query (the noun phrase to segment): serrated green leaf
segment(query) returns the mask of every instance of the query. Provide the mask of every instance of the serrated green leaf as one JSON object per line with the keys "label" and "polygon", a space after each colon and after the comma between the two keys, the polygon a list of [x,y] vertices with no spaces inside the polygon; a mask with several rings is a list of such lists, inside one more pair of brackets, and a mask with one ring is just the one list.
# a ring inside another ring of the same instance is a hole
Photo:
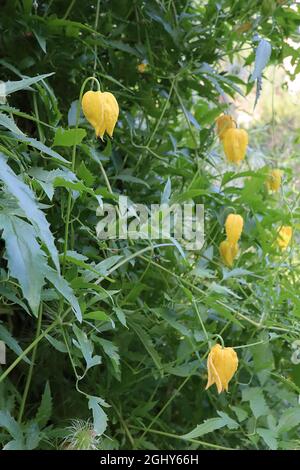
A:
{"label": "serrated green leaf", "polygon": [[35,77],[24,78],[24,79],[16,81],[9,81],[4,83],[4,94],[8,95],[17,91],[18,91],[26,89],[30,89],[30,86],[40,81],[53,75],[54,75],[54,72],[51,73],[39,75]]}
{"label": "serrated green leaf", "polygon": [[0,178],[5,184],[8,190],[16,199],[20,207],[24,212],[29,221],[34,225],[38,232],[39,237],[48,249],[56,268],[59,270],[59,264],[58,253],[54,243],[54,238],[51,232],[46,218],[43,212],[39,208],[35,198],[35,196],[31,189],[14,173],[7,163],[6,158],[1,152],[0,155]]}
{"label": "serrated green leaf", "polygon": [[82,320],[82,316],[81,309],[72,289],[66,280],[57,272],[53,269],[48,266],[46,271],[45,276],[54,286],[61,295],[69,302],[76,317],[79,322],[83,321]]}
{"label": "serrated green leaf", "polygon": [[289,431],[295,427],[300,425],[300,406],[298,406],[285,410],[287,411],[284,411],[280,418],[278,423],[277,430],[278,434],[282,434]]}
{"label": "serrated green leaf", "polygon": [[276,432],[272,430],[264,428],[257,428],[256,430],[257,434],[259,434],[266,444],[271,450],[277,450],[278,446],[278,443],[276,438],[277,436]]}
{"label": "serrated green leaf", "polygon": [[52,400],[50,386],[48,381],[47,381],[45,386],[40,405],[36,414],[35,420],[41,429],[46,426],[48,422],[51,417],[52,409]]}
{"label": "serrated green leaf", "polygon": [[92,410],[93,418],[93,424],[94,430],[97,436],[101,436],[105,431],[107,427],[107,416],[102,407],[105,402],[101,399],[99,397],[91,396],[88,401],[88,407]]}
{"label": "serrated green leaf", "polygon": [[242,401],[249,401],[250,403],[250,407],[255,417],[255,418],[259,418],[260,416],[264,416],[269,414],[269,409],[267,406],[262,389],[258,387],[249,388],[251,387],[244,389],[242,392]]}
{"label": "serrated green leaf", "polygon": [[17,126],[12,118],[0,112],[0,126],[2,126],[14,133],[22,135],[24,135],[23,133]]}
{"label": "serrated green leaf", "polygon": [[24,296],[27,300],[34,314],[37,315],[41,297],[42,288],[45,282],[44,279],[47,266],[46,257],[36,240],[36,234],[34,228],[22,219],[4,214],[0,215],[0,226],[3,231],[2,236],[5,241],[6,251],[5,257],[8,261],[8,265],[11,276],[18,280]]}
{"label": "serrated green leaf", "polygon": [[226,424],[222,418],[210,418],[212,419],[205,420],[202,424],[198,425],[190,432],[186,434],[181,436],[182,438],[187,439],[194,439],[222,428],[226,426]]}
{"label": "serrated green leaf", "polygon": [[53,146],[57,146],[70,147],[80,144],[86,135],[86,130],[84,129],[79,128],[75,129],[68,129],[58,128],[55,134]]}

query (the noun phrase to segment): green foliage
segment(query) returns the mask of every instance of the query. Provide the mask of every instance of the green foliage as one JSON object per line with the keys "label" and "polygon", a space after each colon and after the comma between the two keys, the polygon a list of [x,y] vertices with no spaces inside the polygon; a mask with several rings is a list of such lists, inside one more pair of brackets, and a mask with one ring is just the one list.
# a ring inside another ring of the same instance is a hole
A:
{"label": "green foliage", "polygon": [[[264,122],[260,129],[249,129],[250,141],[246,162],[240,167],[228,167],[214,129],[215,118],[227,109],[226,102],[242,95],[254,105],[257,79],[256,100],[266,83],[266,65],[282,66],[285,57],[291,57],[296,73],[300,71],[300,60],[297,45],[300,20],[299,4],[248,0],[191,1],[173,0],[139,2],[110,0],[84,2],[8,0],[1,3],[0,90],[0,337],[7,345],[7,364],[0,367],[0,442],[4,449],[96,448],[101,449],[293,449],[300,448],[299,366],[291,362],[294,341],[299,339],[299,258],[297,229],[299,225],[298,195],[288,162],[281,158],[285,143],[269,148],[271,122]],[[120,195],[127,196],[132,212],[136,203],[150,204],[194,202],[205,205],[205,244],[201,250],[191,252],[173,240],[98,240],[96,232],[98,206],[106,202],[115,203]],[[75,123],[80,89],[86,78],[94,75],[100,80],[102,91],[111,91],[119,101],[120,113],[113,139],[97,140],[93,129],[82,116]],[[209,347],[220,338],[238,353],[239,368],[229,385],[229,392],[218,395],[215,387],[204,390],[207,381],[206,360]],[[238,259],[232,270],[221,264],[218,248],[224,237],[224,222],[229,212],[242,214],[245,222]],[[265,182],[270,162],[284,169],[283,187],[278,194],[267,193]],[[292,225],[296,234],[290,248],[282,253],[276,247],[277,228],[283,225]],[[236,60],[244,74],[235,73]]]}

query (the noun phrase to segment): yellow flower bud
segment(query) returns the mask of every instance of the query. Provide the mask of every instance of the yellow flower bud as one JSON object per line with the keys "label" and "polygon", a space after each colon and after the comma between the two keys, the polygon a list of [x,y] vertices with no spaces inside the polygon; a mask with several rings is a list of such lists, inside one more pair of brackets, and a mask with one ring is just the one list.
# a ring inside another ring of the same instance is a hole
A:
{"label": "yellow flower bud", "polygon": [[208,381],[206,386],[206,390],[215,383],[219,394],[224,391],[228,391],[228,384],[236,371],[238,367],[238,358],[236,353],[233,348],[228,347],[224,348],[219,344],[215,344],[212,348],[208,356],[207,362],[208,376]]}
{"label": "yellow flower bud", "polygon": [[232,267],[234,260],[238,254],[238,250],[239,248],[237,242],[236,244],[232,244],[227,240],[225,240],[220,243],[219,249],[221,257],[225,265],[229,267]]}
{"label": "yellow flower bud", "polygon": [[237,214],[229,214],[227,217],[225,224],[225,228],[227,239],[232,245],[235,245],[239,240],[241,236],[242,231],[244,222],[242,216],[241,216]]}
{"label": "yellow flower bud", "polygon": [[222,114],[216,119],[217,133],[220,139],[221,140],[222,140],[227,130],[231,128],[236,128],[236,125],[232,117],[233,116]]}
{"label": "yellow flower bud", "polygon": [[95,129],[96,137],[103,136],[105,129],[103,131],[104,121],[104,110],[103,101],[101,95],[103,94],[99,91],[87,91],[83,96],[81,105],[84,115],[87,120],[93,127]]}
{"label": "yellow flower bud", "polygon": [[293,234],[293,230],[291,226],[283,226],[278,229],[278,231],[277,244],[282,251],[286,250],[291,240]]}
{"label": "yellow flower bud", "polygon": [[275,169],[271,171],[268,178],[266,182],[267,188],[271,191],[273,191],[278,192],[280,188],[281,184],[282,176],[283,172],[279,169]]}
{"label": "yellow flower bud", "polygon": [[102,140],[105,131],[112,137],[115,125],[117,121],[119,113],[119,107],[117,101],[112,93],[108,92],[92,91],[88,91],[83,95],[82,102],[82,108],[84,115],[88,121],[95,129],[96,137],[100,137]]}
{"label": "yellow flower bud", "polygon": [[239,165],[241,161],[245,158],[246,151],[248,143],[248,133],[243,129],[229,128],[225,133],[223,139],[223,145],[225,154],[228,161],[235,164]]}
{"label": "yellow flower bud", "polygon": [[[104,106],[104,113],[105,129],[111,138],[112,137],[114,129],[115,126],[119,115],[119,108],[118,103],[116,99],[112,93],[108,92],[104,92],[103,94],[102,92],[102,98]],[[101,139],[103,135],[104,134],[102,134]]]}

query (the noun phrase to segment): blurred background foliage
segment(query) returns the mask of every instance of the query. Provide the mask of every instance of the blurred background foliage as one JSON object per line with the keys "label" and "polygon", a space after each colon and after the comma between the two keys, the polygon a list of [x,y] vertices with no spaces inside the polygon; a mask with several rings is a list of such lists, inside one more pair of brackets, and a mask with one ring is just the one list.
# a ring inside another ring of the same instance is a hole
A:
{"label": "blurred background foliage", "polygon": [[[5,449],[209,449],[298,449],[300,445],[300,365],[298,360],[300,303],[299,298],[298,208],[299,94],[297,87],[300,64],[298,48],[300,17],[298,2],[267,0],[231,0],[63,1],[1,0],[0,38],[1,97],[0,114],[0,233],[0,339],[7,344],[7,359],[0,376],[0,441]],[[128,196],[130,203],[192,202],[205,204],[205,243],[201,251],[189,252],[177,244],[157,248],[147,240],[100,241],[96,236],[96,210],[101,202],[115,202],[120,194]],[[72,138],[61,139],[61,130],[74,130],[76,106],[82,81],[93,74],[100,80],[102,89],[115,93],[121,112],[113,140],[97,141],[89,124],[81,116],[78,140],[75,172],[70,169]],[[218,340],[221,335],[226,346],[236,347],[240,366],[226,394],[218,395],[214,386],[205,392],[208,346]],[[250,140],[246,161],[239,168],[228,166],[215,132],[214,121],[223,110],[231,112],[240,126],[248,128]],[[233,269],[225,268],[219,257],[218,246],[224,238],[224,222],[228,213],[234,211],[244,216],[245,226],[240,245],[241,253]],[[267,40],[273,49],[267,68],[262,67],[262,92],[259,83],[251,80],[259,41]],[[282,253],[275,247],[276,231],[281,224],[293,226],[295,234],[291,247]],[[264,180],[271,166],[285,170],[280,194],[268,194]],[[68,192],[72,191],[72,209],[67,257],[63,263]]]}

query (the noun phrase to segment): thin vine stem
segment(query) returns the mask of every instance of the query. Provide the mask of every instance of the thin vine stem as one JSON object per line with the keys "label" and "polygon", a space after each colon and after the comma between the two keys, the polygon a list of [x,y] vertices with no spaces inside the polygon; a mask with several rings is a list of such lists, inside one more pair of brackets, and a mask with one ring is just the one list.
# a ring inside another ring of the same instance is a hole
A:
{"label": "thin vine stem", "polygon": [[[36,340],[35,342],[32,353],[30,366],[29,367],[29,371],[27,377],[23,394],[19,412],[18,421],[19,425],[22,421],[22,420],[27,399],[33,374],[33,372],[37,350],[38,343]],[[37,326],[35,340],[40,336],[42,322],[43,310],[43,304],[41,303],[40,305]]]}

